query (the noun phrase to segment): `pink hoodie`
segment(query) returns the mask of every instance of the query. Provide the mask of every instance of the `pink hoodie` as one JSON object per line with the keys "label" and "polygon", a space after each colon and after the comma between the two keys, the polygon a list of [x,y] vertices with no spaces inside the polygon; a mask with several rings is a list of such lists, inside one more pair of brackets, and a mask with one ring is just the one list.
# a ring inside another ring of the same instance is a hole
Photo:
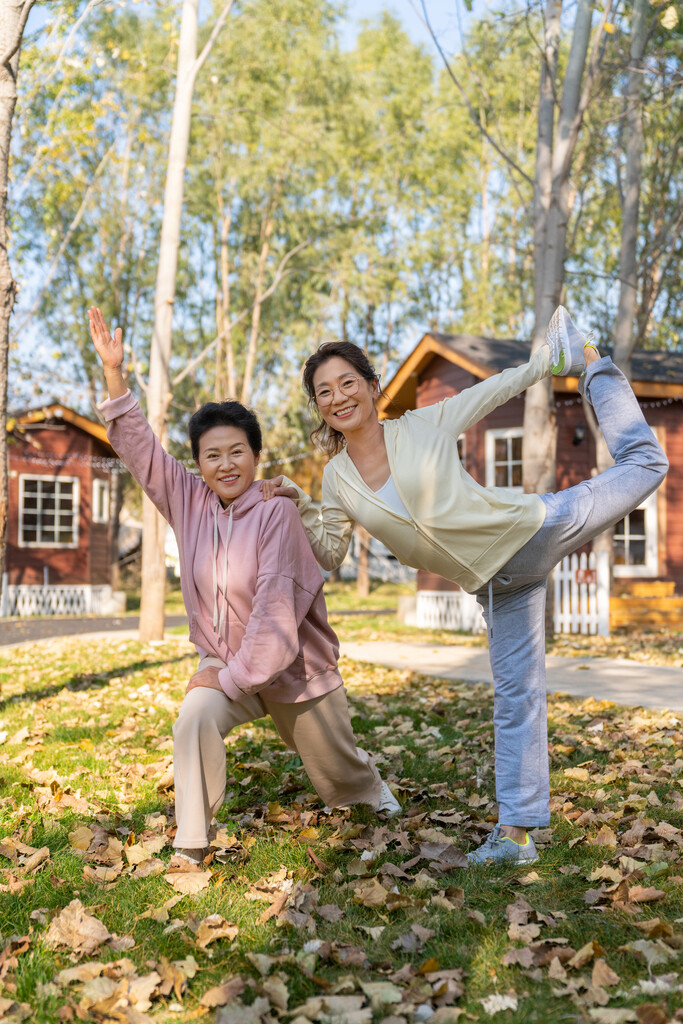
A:
{"label": "pink hoodie", "polygon": [[342,682],[337,666],[338,640],[329,625],[322,589],[323,581],[294,503],[284,497],[265,502],[256,481],[226,509],[199,476],[193,475],[164,450],[131,392],[99,405],[108,423],[108,438],[129,470],[174,530],[180,555],[182,592],[190,624],[190,639],[201,656],[212,655],[227,664],[219,673],[219,681],[228,698],[238,701],[245,695],[267,690],[262,695],[273,702],[290,703],[309,700],[337,688]]}

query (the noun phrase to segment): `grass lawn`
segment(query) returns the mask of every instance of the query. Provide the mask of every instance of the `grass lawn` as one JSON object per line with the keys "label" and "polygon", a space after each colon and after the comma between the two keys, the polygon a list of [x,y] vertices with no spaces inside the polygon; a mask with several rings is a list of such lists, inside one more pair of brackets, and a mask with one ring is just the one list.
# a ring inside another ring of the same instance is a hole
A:
{"label": "grass lawn", "polygon": [[[536,833],[542,859],[530,868],[464,868],[461,852],[478,843],[494,821],[490,690],[347,661],[342,665],[360,745],[370,750],[405,808],[402,817],[382,823],[366,808],[325,816],[294,754],[283,747],[268,719],[243,728],[228,740],[228,792],[207,872],[199,879],[166,875],[172,840],[171,726],[196,658],[182,635],[155,646],[113,639],[95,645],[85,636],[0,651],[0,1021],[215,1021],[219,1024],[295,1024],[495,1020],[505,1024],[554,1021],[658,1024],[683,1018],[683,729],[675,715],[565,698],[549,701],[552,825]],[[386,637],[387,617],[374,616],[362,627]],[[357,617],[334,616],[337,630],[355,629]]]}

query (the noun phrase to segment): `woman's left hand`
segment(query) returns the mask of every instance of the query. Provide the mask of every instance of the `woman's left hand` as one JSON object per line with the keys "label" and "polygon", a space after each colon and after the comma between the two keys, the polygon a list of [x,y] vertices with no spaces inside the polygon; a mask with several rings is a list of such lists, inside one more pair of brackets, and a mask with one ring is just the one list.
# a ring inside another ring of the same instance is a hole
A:
{"label": "woman's left hand", "polygon": [[218,679],[218,668],[212,666],[208,666],[194,674],[188,683],[186,692],[198,687],[210,688],[224,693]]}

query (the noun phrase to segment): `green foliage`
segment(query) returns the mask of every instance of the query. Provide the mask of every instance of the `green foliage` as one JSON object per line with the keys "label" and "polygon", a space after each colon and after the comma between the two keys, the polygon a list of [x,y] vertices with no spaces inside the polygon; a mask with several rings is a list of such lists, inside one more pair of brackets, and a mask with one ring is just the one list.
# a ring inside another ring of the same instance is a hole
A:
{"label": "green foliage", "polygon": [[[533,304],[531,185],[499,153],[506,152],[530,179],[534,169],[540,26],[534,14],[515,4],[470,21],[467,39],[451,65],[497,148],[480,133],[448,75],[389,12],[364,24],[352,49],[341,47],[342,0],[244,0],[230,16],[197,80],[182,229],[171,375],[174,382],[171,435],[181,440],[187,415],[206,399],[234,394],[257,407],[277,457],[294,456],[306,441],[308,420],[298,378],[302,360],[321,341],[342,336],[366,347],[384,376],[426,329],[520,337],[529,329]],[[152,304],[177,40],[177,11],[164,2],[132,6],[98,5],[86,14],[83,2],[59,6],[37,37],[25,44],[13,158],[12,246],[18,276],[26,282],[15,315],[15,371],[42,398],[64,379],[77,377],[91,405],[101,397],[100,374],[89,347],[84,311],[94,301],[123,329],[131,350],[131,385],[138,388],[133,365],[145,377],[153,316]],[[615,304],[621,217],[620,194],[624,82],[628,70],[629,10],[622,11],[608,40],[598,98],[590,107],[575,160],[566,301],[608,337]],[[642,198],[640,340],[654,347],[678,345],[682,325],[676,285],[681,272],[680,69],[680,32],[666,28],[653,12],[656,26],[645,71],[646,147]],[[200,45],[207,39],[220,3],[202,23]]]}

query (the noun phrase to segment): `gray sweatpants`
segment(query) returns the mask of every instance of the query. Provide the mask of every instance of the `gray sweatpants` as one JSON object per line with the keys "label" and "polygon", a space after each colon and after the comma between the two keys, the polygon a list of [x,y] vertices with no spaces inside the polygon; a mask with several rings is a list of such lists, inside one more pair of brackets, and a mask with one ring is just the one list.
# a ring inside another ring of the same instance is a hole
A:
{"label": "gray sweatpants", "polygon": [[495,779],[500,824],[515,826],[539,826],[550,822],[545,663],[545,618],[546,576],[562,558],[621,520],[661,484],[668,469],[668,460],[649,428],[628,381],[607,356],[589,366],[579,386],[592,405],[615,465],[596,477],[562,491],[541,496],[547,508],[544,525],[476,594],[489,629],[489,653],[494,682]]}

